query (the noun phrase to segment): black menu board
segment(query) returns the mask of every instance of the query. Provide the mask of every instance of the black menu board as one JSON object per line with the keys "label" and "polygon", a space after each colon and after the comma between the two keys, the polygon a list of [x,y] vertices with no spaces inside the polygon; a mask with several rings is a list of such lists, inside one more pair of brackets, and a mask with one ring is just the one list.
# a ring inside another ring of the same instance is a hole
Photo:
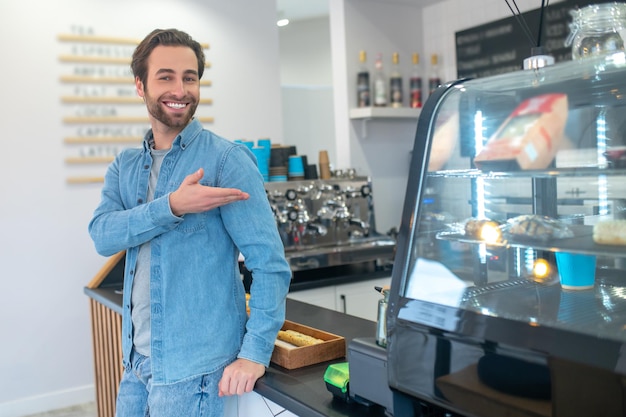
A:
{"label": "black menu board", "polygon": [[[522,69],[524,59],[530,57],[532,47],[537,45],[538,32],[541,16],[541,8],[522,13],[519,17],[513,16],[462,31],[456,32],[456,52],[457,78],[476,78],[494,75]],[[556,62],[571,60],[571,48],[563,45],[570,32],[570,25],[572,21],[571,10],[584,7],[591,4],[607,3],[606,0],[566,0],[546,7],[543,13],[543,21],[540,45],[544,48],[544,53],[553,56]],[[526,34],[519,21],[522,17],[527,24],[533,37],[532,42]]]}

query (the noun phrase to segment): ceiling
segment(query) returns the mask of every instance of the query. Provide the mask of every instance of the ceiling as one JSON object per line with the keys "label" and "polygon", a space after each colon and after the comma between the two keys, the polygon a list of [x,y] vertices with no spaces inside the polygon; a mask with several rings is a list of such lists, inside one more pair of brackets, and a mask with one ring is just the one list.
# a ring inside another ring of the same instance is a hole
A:
{"label": "ceiling", "polygon": [[[276,0],[277,7],[277,11],[279,18],[286,18],[293,21],[318,17],[323,16],[327,16],[329,12],[329,2],[334,0]],[[395,3],[412,4],[423,7],[434,4],[441,0],[372,0],[384,3]]]}

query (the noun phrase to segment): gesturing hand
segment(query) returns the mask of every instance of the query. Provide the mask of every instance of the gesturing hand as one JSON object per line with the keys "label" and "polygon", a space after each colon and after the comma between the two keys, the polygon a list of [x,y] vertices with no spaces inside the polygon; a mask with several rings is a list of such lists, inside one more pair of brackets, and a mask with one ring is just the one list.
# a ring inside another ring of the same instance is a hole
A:
{"label": "gesturing hand", "polygon": [[194,173],[187,176],[177,190],[171,193],[169,200],[171,209],[174,215],[179,216],[189,213],[198,213],[210,210],[236,201],[245,200],[249,199],[249,194],[237,189],[231,188],[224,188],[204,186],[199,183],[204,174],[204,170],[201,168]]}

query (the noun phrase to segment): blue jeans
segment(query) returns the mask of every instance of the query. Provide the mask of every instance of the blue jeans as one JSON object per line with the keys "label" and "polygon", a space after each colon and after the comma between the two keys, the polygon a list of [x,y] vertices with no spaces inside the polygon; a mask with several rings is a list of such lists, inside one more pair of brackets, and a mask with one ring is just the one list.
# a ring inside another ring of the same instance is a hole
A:
{"label": "blue jeans", "polygon": [[125,370],[120,383],[116,406],[116,417],[224,417],[224,398],[218,396],[218,384],[224,369],[205,375],[173,384],[163,385],[152,385],[151,359],[133,351],[131,355],[131,368]]}

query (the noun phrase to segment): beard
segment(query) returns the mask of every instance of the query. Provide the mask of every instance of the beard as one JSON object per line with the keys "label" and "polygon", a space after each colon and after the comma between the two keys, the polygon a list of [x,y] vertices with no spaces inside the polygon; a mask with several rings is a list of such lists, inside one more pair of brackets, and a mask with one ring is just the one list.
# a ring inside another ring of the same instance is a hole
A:
{"label": "beard", "polygon": [[171,100],[172,101],[189,101],[186,107],[186,112],[179,114],[168,114],[163,108],[161,102],[163,98],[153,99],[145,90],[144,95],[146,102],[147,109],[151,116],[166,126],[173,129],[183,129],[189,122],[195,113],[199,101],[194,96],[183,97],[183,99]]}

